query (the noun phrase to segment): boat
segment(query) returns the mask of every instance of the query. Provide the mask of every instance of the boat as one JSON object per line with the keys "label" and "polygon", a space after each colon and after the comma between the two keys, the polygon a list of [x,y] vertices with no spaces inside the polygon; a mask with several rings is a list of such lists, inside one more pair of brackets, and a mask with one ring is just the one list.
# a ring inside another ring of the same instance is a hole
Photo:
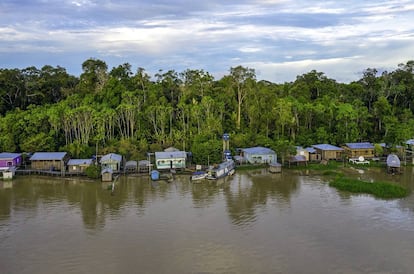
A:
{"label": "boat", "polygon": [[201,180],[206,178],[207,174],[205,171],[196,171],[194,172],[193,172],[190,178],[190,181],[194,181]]}
{"label": "boat", "polygon": [[211,168],[208,170],[206,178],[212,180],[214,180],[228,176],[230,176],[234,174],[235,172],[235,164],[233,160],[229,159],[220,164],[216,167],[215,168]]}

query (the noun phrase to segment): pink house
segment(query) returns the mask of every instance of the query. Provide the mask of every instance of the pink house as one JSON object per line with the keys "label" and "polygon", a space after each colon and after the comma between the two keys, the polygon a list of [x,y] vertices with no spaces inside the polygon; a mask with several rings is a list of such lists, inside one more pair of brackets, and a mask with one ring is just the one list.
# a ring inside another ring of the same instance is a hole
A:
{"label": "pink house", "polygon": [[4,152],[0,153],[0,170],[7,170],[12,167],[16,168],[17,167],[21,165],[22,161],[22,155],[19,153],[13,153]]}

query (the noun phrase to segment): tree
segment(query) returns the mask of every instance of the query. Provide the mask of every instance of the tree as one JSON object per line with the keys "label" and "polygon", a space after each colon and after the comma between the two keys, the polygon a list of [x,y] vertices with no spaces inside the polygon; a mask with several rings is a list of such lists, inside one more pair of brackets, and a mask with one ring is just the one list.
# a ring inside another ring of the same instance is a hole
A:
{"label": "tree", "polygon": [[240,130],[241,124],[241,120],[242,106],[246,97],[248,93],[253,87],[255,83],[256,77],[254,69],[242,67],[243,66],[238,66],[230,68],[230,76],[232,80],[233,85],[236,91],[237,101],[238,102],[237,113],[236,128]]}

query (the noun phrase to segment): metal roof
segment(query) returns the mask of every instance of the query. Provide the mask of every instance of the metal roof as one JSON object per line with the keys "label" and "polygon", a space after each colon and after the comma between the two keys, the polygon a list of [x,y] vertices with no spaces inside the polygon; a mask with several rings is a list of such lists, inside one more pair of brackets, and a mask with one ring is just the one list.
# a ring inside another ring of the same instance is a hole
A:
{"label": "metal roof", "polygon": [[410,139],[406,141],[406,144],[409,145],[414,145],[414,139]]}
{"label": "metal roof", "polygon": [[304,149],[306,150],[310,153],[316,153],[316,150],[312,147],[308,147]]}
{"label": "metal roof", "polygon": [[249,148],[242,148],[241,150],[246,153],[251,154],[265,155],[272,154],[276,154],[275,151],[274,151],[271,149],[263,147],[253,147]]}
{"label": "metal roof", "polygon": [[0,159],[14,159],[22,155],[19,153],[15,153],[3,152],[1,153],[0,154]]}
{"label": "metal roof", "polygon": [[112,168],[104,168],[103,170],[102,168],[101,175],[102,175],[106,173],[111,173],[112,175],[113,171]]}
{"label": "metal roof", "polygon": [[331,150],[329,151],[343,151],[343,149],[339,147],[333,145],[327,144],[319,144],[311,146],[314,147],[316,149],[318,149],[327,151]]}
{"label": "metal roof", "polygon": [[68,165],[91,165],[92,163],[92,159],[70,159],[67,164]]}
{"label": "metal roof", "polygon": [[67,153],[68,152],[36,152],[30,157],[30,161],[34,161],[41,160],[39,161],[63,160]]}
{"label": "metal roof", "polygon": [[351,149],[373,149],[375,148],[373,144],[368,142],[362,142],[358,143],[345,143],[346,146]]}
{"label": "metal roof", "polygon": [[118,154],[112,153],[108,154],[107,154],[102,157],[100,161],[102,164],[102,162],[113,161],[111,160],[115,161],[120,162],[122,161],[122,156]]}
{"label": "metal roof", "polygon": [[155,152],[155,158],[158,159],[165,159],[182,158],[186,158],[187,155],[185,151],[175,151],[167,152],[163,151],[165,152]]}
{"label": "metal roof", "polygon": [[394,154],[389,154],[387,157],[386,164],[387,162],[387,166],[392,167],[398,167],[396,168],[400,167],[400,160],[398,156]]}

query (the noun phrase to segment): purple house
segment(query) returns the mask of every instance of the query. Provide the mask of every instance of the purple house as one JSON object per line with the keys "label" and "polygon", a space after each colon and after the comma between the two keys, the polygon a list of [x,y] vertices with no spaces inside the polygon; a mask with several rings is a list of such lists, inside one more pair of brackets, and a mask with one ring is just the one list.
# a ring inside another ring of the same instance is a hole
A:
{"label": "purple house", "polygon": [[4,152],[0,153],[0,170],[6,170],[12,167],[16,167],[15,168],[21,165],[22,161],[22,155],[19,153],[13,153]]}

